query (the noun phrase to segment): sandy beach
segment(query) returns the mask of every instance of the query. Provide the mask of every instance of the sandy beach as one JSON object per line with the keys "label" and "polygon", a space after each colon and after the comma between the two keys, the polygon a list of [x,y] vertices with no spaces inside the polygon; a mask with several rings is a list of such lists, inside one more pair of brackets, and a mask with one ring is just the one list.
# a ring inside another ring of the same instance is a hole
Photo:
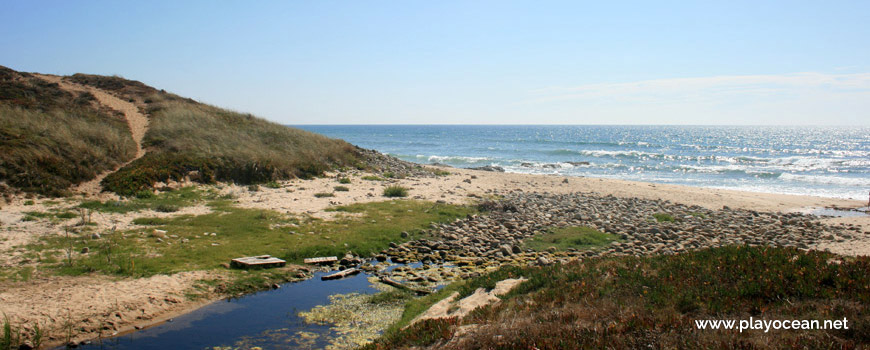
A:
{"label": "sandy beach", "polygon": [[[220,193],[233,195],[237,207],[256,208],[297,215],[307,215],[328,220],[335,214],[325,209],[338,205],[388,200],[381,196],[384,187],[397,184],[409,188],[409,198],[427,201],[442,201],[454,204],[473,204],[481,199],[522,192],[608,196],[669,201],[678,204],[695,205],[714,210],[726,207],[766,212],[793,213],[834,206],[844,208],[860,207],[866,204],[859,201],[722,190],[594,178],[503,173],[443,167],[438,169],[452,173],[445,176],[404,178],[385,181],[367,181],[360,179],[369,174],[362,172],[341,173],[355,184],[346,192],[335,192],[334,197],[316,198],[313,194],[332,190],[336,183],[336,173],[310,180],[293,180],[281,182],[280,188],[261,187],[258,191],[250,191],[244,186],[224,184],[216,187]],[[29,325],[38,324],[49,336],[49,342],[56,344],[63,341],[63,329],[72,324],[75,330],[74,341],[104,337],[156,324],[222,297],[203,289],[197,290],[201,297],[191,301],[187,296],[203,278],[221,278],[222,270],[194,271],[136,279],[107,277],[103,275],[64,277],[42,272],[37,267],[27,281],[5,281],[0,288],[0,310],[17,324]],[[61,234],[60,224],[43,221],[21,221],[28,212],[75,206],[81,199],[52,200],[17,197],[0,207],[0,255],[3,268],[38,265],[27,255],[25,245],[47,236]],[[821,222],[831,225],[852,225],[854,234],[851,240],[826,242],[809,248],[828,251],[848,256],[870,255],[870,216],[821,218]],[[98,214],[93,219],[99,229],[136,230],[133,218],[146,216],[200,215],[209,211],[205,206],[191,206],[174,213],[136,212],[125,214]],[[93,198],[108,199],[114,196],[105,193]],[[176,187],[189,184],[168,184]]]}

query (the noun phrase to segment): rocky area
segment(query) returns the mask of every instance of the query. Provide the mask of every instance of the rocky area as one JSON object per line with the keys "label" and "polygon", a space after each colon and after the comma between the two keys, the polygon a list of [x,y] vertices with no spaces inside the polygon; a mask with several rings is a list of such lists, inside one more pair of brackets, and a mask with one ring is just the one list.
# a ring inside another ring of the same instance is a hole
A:
{"label": "rocky area", "polygon": [[434,176],[432,169],[424,167],[418,164],[404,161],[394,157],[379,152],[375,150],[357,147],[357,151],[362,155],[369,167],[381,173],[388,172],[399,178],[408,177],[430,177]]}
{"label": "rocky area", "polygon": [[[435,238],[414,240],[401,244],[394,244],[375,258],[383,264],[363,264],[362,268],[406,282],[425,286],[473,276],[505,264],[527,265],[534,264],[548,264],[605,255],[675,254],[689,250],[729,245],[771,245],[811,249],[826,241],[842,242],[870,233],[850,224],[829,225],[822,223],[819,217],[797,213],[773,213],[724,207],[716,210],[664,201],[614,197],[583,193],[563,194],[548,194],[513,192],[498,201],[486,201],[480,205],[483,213],[445,224],[433,224],[426,234]],[[620,236],[621,240],[599,250],[535,251],[523,249],[523,241],[551,227],[584,226]],[[415,267],[401,267],[386,271],[387,259],[397,263],[422,262]],[[344,263],[348,265],[359,261],[345,258]]]}

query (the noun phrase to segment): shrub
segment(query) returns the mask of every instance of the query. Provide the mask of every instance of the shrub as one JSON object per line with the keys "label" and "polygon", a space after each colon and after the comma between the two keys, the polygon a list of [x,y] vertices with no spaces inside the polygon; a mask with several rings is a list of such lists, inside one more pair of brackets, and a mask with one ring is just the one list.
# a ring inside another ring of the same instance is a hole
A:
{"label": "shrub", "polygon": [[349,191],[349,188],[345,186],[335,186],[334,189],[336,191],[342,192],[346,192]]}
{"label": "shrub", "polygon": [[343,177],[338,179],[339,183],[344,184],[350,184],[351,182],[351,180],[349,178]]}
{"label": "shrub", "polygon": [[139,199],[146,199],[154,197],[154,193],[152,191],[148,190],[141,190],[136,192],[135,197]]}
{"label": "shrub", "polygon": [[403,186],[393,185],[395,186],[390,186],[386,187],[383,191],[383,196],[388,197],[406,197],[408,194],[408,188],[402,187]]}
{"label": "shrub", "polygon": [[317,198],[331,197],[335,197],[333,193],[325,192],[319,192],[321,193],[316,193],[313,195]]}
{"label": "shrub", "polygon": [[265,187],[273,189],[277,189],[282,187],[278,182],[274,181],[269,181],[271,182],[266,182],[264,185]]}
{"label": "shrub", "polygon": [[154,207],[154,210],[158,212],[162,212],[166,213],[175,212],[179,210],[179,207],[175,205],[165,204],[159,204]]}

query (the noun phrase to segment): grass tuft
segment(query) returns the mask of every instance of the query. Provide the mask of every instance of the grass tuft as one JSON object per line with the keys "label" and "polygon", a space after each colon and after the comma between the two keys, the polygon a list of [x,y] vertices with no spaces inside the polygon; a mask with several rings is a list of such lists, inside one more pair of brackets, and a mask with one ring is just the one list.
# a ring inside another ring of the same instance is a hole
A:
{"label": "grass tuft", "polygon": [[389,186],[384,189],[383,192],[383,196],[386,197],[407,197],[408,195],[408,188],[396,185],[392,185],[394,186]]}
{"label": "grass tuft", "polygon": [[544,233],[535,236],[525,241],[525,246],[536,251],[543,251],[552,248],[561,251],[572,249],[583,250],[594,249],[606,246],[613,242],[618,241],[619,237],[615,235],[601,232],[589,227],[582,226],[580,227],[571,227],[553,228]]}
{"label": "grass tuft", "polygon": [[671,215],[666,213],[655,213],[657,214],[653,214],[653,216],[657,222],[674,222],[675,218]]}

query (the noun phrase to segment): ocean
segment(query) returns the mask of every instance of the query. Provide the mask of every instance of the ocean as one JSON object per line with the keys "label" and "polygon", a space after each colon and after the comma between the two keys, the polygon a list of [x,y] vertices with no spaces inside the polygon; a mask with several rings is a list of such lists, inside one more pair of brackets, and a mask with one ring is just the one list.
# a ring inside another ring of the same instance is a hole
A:
{"label": "ocean", "polygon": [[347,141],[360,147],[374,149],[407,161],[424,164],[436,162],[464,168],[491,165],[503,167],[507,172],[609,178],[747,191],[867,200],[870,189],[870,127],[654,126],[562,126],[394,125],[302,125],[297,127]]}

